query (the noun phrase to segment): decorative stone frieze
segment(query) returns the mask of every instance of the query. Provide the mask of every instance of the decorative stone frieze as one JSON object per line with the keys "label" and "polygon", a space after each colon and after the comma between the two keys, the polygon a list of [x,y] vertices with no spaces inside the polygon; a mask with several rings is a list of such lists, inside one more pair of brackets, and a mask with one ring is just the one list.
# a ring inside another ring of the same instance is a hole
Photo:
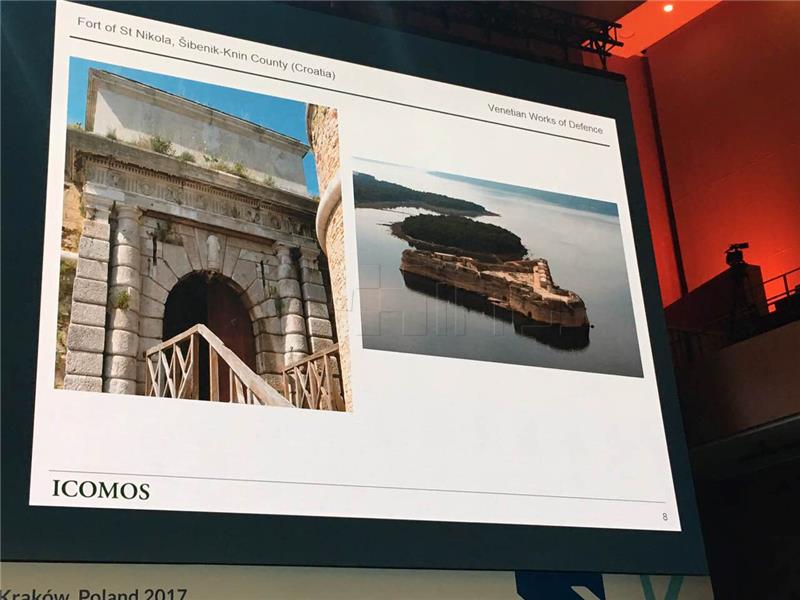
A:
{"label": "decorative stone frieze", "polygon": [[97,186],[104,186],[125,194],[129,202],[143,207],[154,206],[169,210],[170,214],[187,218],[197,217],[203,212],[242,223],[255,225],[265,234],[277,234],[287,240],[297,238],[298,243],[304,240],[312,246],[314,241],[313,213],[291,213],[278,207],[290,199],[281,197],[282,192],[267,189],[259,190],[264,199],[218,188],[213,186],[171,176],[134,165],[119,162],[109,157],[92,155],[86,157],[85,178]]}

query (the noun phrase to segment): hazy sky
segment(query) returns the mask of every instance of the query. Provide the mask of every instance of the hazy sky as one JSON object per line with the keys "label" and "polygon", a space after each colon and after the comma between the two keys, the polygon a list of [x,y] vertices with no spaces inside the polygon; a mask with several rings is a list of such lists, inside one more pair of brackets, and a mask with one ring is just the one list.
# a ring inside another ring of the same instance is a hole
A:
{"label": "hazy sky", "polygon": [[[372,175],[378,179],[398,184],[413,189],[437,193],[461,199],[479,203],[486,192],[477,184],[479,180],[461,181],[444,177],[425,170],[358,158],[354,162],[354,170]],[[485,184],[491,185],[490,181]]]}
{"label": "hazy sky", "polygon": [[[587,208],[579,204],[583,199],[577,197],[497,182],[397,165],[357,157],[354,161],[354,170],[371,175],[381,180],[398,184],[412,189],[436,193],[481,204],[486,202],[487,196],[503,200],[532,201],[538,200],[550,203],[557,199],[562,207],[568,207],[583,212]],[[612,203],[592,199],[591,202],[600,203],[606,206],[612,206]]]}
{"label": "hazy sky", "polygon": [[[89,68],[102,69],[225,112],[302,141],[308,144],[305,116],[305,103],[210,84],[78,58],[71,58],[68,97],[68,123],[85,123],[86,98]],[[308,190],[313,195],[319,194],[313,155],[309,152],[303,160]]]}

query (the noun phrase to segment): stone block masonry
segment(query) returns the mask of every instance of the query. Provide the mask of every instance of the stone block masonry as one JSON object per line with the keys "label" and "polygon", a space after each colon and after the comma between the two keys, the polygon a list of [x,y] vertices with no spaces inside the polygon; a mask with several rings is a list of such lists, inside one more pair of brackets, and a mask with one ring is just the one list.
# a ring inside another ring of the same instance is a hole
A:
{"label": "stone block masonry", "polygon": [[[305,309],[306,329],[308,336],[308,345],[311,353],[315,353],[333,344],[333,328],[328,315],[327,307],[328,297],[323,282],[323,277],[319,267],[319,251],[303,249],[300,255],[300,275],[302,282],[302,295]],[[329,340],[326,344],[323,340]]]}
{"label": "stone block masonry", "polygon": [[352,389],[350,375],[349,333],[347,295],[344,260],[345,258],[343,212],[341,201],[332,213],[326,232],[326,244],[328,261],[331,266],[331,286],[333,295],[339,347],[340,351],[342,374],[345,402],[347,411],[353,411]]}
{"label": "stone block masonry", "polygon": [[116,218],[111,248],[111,262],[116,265],[111,270],[109,281],[109,307],[110,315],[106,345],[104,391],[128,394],[135,394],[137,389],[136,374],[136,359],[139,346],[139,318],[140,304],[139,299],[141,280],[139,260],[129,260],[133,256],[138,256],[140,245],[140,222],[141,212],[138,207],[119,203],[115,208]]}
{"label": "stone block masonry", "polygon": [[100,392],[103,387],[102,371],[104,356],[106,310],[108,291],[107,281],[109,266],[110,237],[111,231],[109,222],[113,200],[87,193],[84,197],[87,217],[84,222],[78,249],[78,258],[74,283],[70,321],[67,336],[66,371],[64,382],[65,389]]}
{"label": "stone block masonry", "polygon": [[322,191],[328,188],[340,167],[339,137],[338,128],[338,118],[337,109],[319,105],[309,105],[307,113],[307,127],[314,154],[319,183],[319,189]]}
{"label": "stone block masonry", "polygon": [[[321,245],[325,250],[330,268],[330,282],[341,363],[341,372],[346,410],[353,411],[353,402],[351,393],[347,288],[346,290],[344,231],[341,200],[339,136],[338,131],[338,118],[336,109],[317,105],[309,105],[307,116],[308,135],[314,154],[321,192],[321,201],[317,217],[317,232]],[[309,297],[317,291],[312,285],[318,283],[308,279],[308,287],[304,290],[309,296],[307,306],[321,313],[321,301]],[[311,341],[312,349],[324,349],[326,338],[312,336]]]}
{"label": "stone block masonry", "polygon": [[297,278],[297,272],[291,249],[284,245],[279,245],[275,248],[278,259],[278,280],[277,285],[279,313],[282,331],[292,331],[297,332],[284,335],[284,365],[289,366],[308,355],[308,346],[303,318],[300,283]]}

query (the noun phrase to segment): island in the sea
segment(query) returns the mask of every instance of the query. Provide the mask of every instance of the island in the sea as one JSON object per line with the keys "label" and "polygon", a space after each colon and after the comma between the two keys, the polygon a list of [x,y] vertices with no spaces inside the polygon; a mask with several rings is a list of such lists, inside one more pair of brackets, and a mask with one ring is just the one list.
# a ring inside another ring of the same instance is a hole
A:
{"label": "island in the sea", "polygon": [[405,240],[412,246],[418,249],[469,256],[480,260],[498,262],[522,259],[527,253],[527,249],[523,246],[520,237],[501,227],[491,224],[473,220],[462,216],[446,215],[414,215],[391,225],[391,230],[394,235]]}
{"label": "island in the sea", "polygon": [[379,179],[371,175],[356,172],[353,179],[356,207],[389,210],[405,208],[422,209],[434,214],[419,214],[408,216],[402,221],[388,224],[393,235],[406,241],[412,247],[402,252],[400,268],[407,286],[415,290],[436,295],[448,288],[450,299],[514,321],[515,326],[526,321],[536,327],[534,337],[551,334],[543,331],[541,325],[551,326],[556,338],[548,344],[570,348],[581,348],[587,346],[589,324],[585,303],[575,292],[554,285],[547,260],[543,258],[528,258],[528,253],[519,236],[502,227],[480,221],[474,217],[498,216],[477,203],[432,192],[423,191]]}
{"label": "island in the sea", "polygon": [[481,296],[491,305],[520,315],[535,322],[570,328],[588,328],[589,324],[585,303],[576,293],[559,287],[553,282],[548,262],[545,258],[523,259],[527,253],[518,236],[500,227],[462,217],[446,216],[416,215],[392,225],[392,233],[407,240],[414,248],[403,250],[400,267],[401,271]]}

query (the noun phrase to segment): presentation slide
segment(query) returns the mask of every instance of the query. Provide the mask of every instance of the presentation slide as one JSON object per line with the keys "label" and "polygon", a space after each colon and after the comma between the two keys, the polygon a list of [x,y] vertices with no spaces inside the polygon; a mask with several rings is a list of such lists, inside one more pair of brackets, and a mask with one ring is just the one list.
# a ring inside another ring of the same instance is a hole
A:
{"label": "presentation slide", "polygon": [[616,120],[71,3],[57,6],[30,505],[472,523],[681,532],[681,527],[636,252]]}

